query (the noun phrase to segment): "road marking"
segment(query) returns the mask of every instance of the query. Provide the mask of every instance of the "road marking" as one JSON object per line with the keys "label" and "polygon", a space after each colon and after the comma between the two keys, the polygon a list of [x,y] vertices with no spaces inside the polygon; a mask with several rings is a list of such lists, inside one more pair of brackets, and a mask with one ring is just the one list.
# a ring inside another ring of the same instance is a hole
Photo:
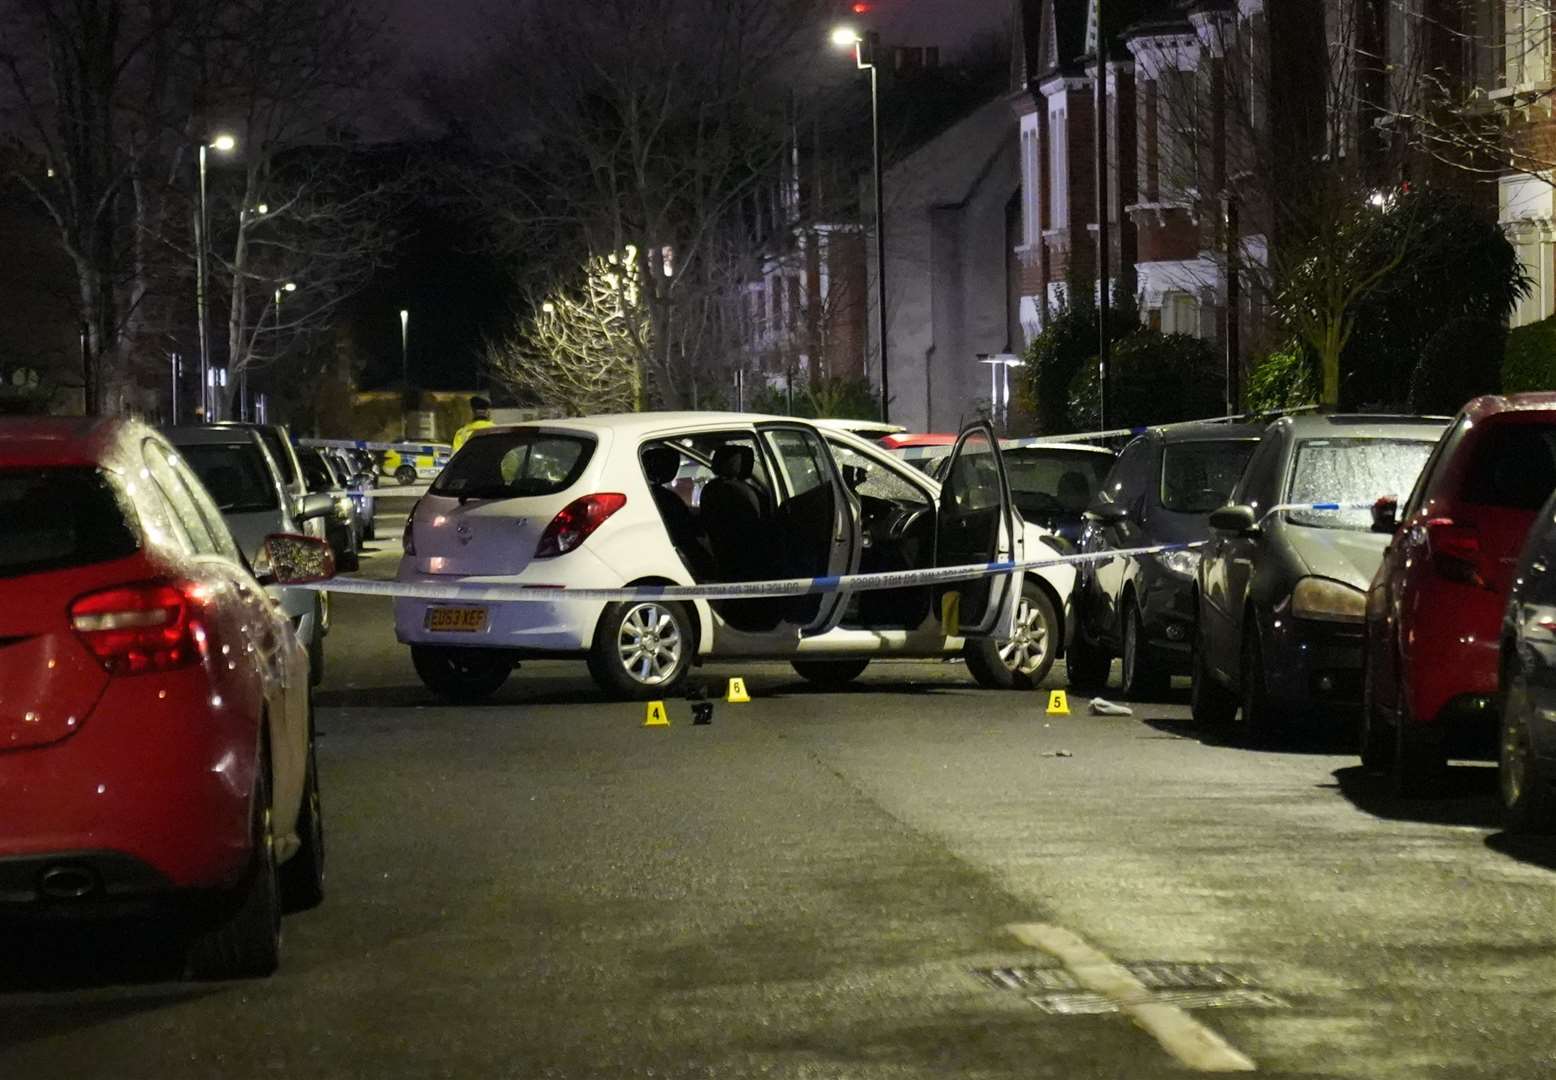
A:
{"label": "road marking", "polygon": [[1081,986],[1106,997],[1157,1040],[1166,1051],[1187,1067],[1206,1072],[1256,1071],[1255,1063],[1178,1006],[1159,1002],[1150,990],[1129,971],[1077,935],[1061,926],[1035,924],[1012,924],[1006,928],[1023,944],[1042,950],[1060,961]]}

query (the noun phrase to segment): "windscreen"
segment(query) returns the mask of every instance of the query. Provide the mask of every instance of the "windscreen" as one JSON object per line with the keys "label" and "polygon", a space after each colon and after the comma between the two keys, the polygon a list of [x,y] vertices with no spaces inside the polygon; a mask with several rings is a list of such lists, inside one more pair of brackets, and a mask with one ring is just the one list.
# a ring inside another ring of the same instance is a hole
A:
{"label": "windscreen", "polygon": [[276,510],[280,506],[276,488],[259,447],[250,440],[239,443],[183,445],[178,448],[224,515],[258,513]]}
{"label": "windscreen", "polygon": [[119,499],[106,477],[94,468],[23,469],[0,469],[0,579],[99,563],[132,555],[140,547],[131,509]]}
{"label": "windscreen", "polygon": [[531,430],[490,433],[470,439],[439,476],[431,489],[432,494],[462,498],[499,499],[544,496],[563,492],[574,484],[587,465],[595,445],[591,438]]}
{"label": "windscreen", "polygon": [[1402,499],[1408,496],[1435,444],[1435,440],[1377,439],[1309,439],[1298,444],[1285,501],[1291,503],[1318,503],[1367,504],[1361,507],[1329,511],[1300,510],[1288,512],[1288,521],[1306,527],[1367,531],[1372,527],[1370,504],[1385,495]]}
{"label": "windscreen", "polygon": [[299,460],[302,467],[307,490],[311,493],[327,492],[337,485],[335,480],[322,455],[317,450],[305,449],[299,452]]}
{"label": "windscreen", "polygon": [[1182,513],[1207,514],[1223,506],[1229,499],[1258,443],[1252,439],[1168,443],[1163,450],[1161,485],[1161,500],[1164,510]]}
{"label": "windscreen", "polygon": [[1556,426],[1540,423],[1494,422],[1482,435],[1463,484],[1462,497],[1467,503],[1530,511],[1538,510],[1556,487]]}
{"label": "windscreen", "polygon": [[1083,513],[1114,463],[1111,455],[1071,449],[1043,448],[1019,448],[1002,452],[1016,508],[1024,515],[1079,515]]}

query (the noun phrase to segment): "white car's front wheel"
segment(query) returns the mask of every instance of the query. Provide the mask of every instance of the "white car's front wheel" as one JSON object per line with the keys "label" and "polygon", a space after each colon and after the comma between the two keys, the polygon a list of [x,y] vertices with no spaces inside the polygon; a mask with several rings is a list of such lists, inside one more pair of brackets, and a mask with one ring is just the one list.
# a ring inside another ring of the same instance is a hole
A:
{"label": "white car's front wheel", "polygon": [[695,636],[689,612],[684,604],[655,601],[635,601],[608,605],[601,617],[588,658],[590,673],[601,687],[613,695],[634,699],[648,699],[672,696],[686,676],[695,651]]}
{"label": "white car's front wheel", "polygon": [[1040,585],[1030,580],[1023,582],[1021,598],[1018,603],[1015,631],[1011,639],[1004,641],[981,639],[969,641],[964,648],[964,655],[969,671],[980,685],[994,689],[1030,689],[1040,686],[1052,667],[1057,654],[1059,624],[1053,603]]}

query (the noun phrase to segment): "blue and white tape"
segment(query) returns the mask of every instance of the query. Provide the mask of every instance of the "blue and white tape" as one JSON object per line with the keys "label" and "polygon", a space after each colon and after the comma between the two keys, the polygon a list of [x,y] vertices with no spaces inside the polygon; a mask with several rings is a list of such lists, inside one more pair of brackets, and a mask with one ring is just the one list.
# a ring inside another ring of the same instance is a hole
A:
{"label": "blue and white tape", "polygon": [[1287,512],[1337,512],[1349,510],[1371,510],[1375,502],[1316,502],[1312,503],[1282,503],[1273,505],[1260,516],[1258,520],[1261,525],[1277,514]]}
{"label": "blue and white tape", "polygon": [[829,594],[841,591],[861,592],[967,581],[1065,565],[1079,565],[1125,557],[1157,555],[1198,548],[1202,543],[1153,546],[1049,557],[1044,559],[987,563],[909,571],[683,586],[650,585],[613,588],[580,588],[521,585],[463,579],[446,583],[382,581],[340,577],[306,587],[336,593],[386,596],[436,601],[555,603],[569,601],[612,602],[646,599],[683,600],[720,600]]}

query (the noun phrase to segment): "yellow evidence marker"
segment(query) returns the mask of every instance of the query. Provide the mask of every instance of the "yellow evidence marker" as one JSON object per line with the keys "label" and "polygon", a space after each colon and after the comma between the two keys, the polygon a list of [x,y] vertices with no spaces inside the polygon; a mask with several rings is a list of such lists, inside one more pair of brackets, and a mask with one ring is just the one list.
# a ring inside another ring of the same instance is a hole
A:
{"label": "yellow evidence marker", "polygon": [[949,591],[942,596],[942,624],[945,637],[960,637],[959,612],[960,593],[956,591]]}
{"label": "yellow evidence marker", "polygon": [[731,677],[728,683],[726,697],[726,703],[749,703],[751,699],[748,694],[743,678],[739,677]]}
{"label": "yellow evidence marker", "polygon": [[664,701],[652,701],[647,704],[644,727],[666,727],[671,726],[668,717]]}
{"label": "yellow evidence marker", "polygon": [[1052,690],[1050,694],[1046,714],[1050,716],[1066,716],[1070,715],[1066,692],[1062,690]]}

